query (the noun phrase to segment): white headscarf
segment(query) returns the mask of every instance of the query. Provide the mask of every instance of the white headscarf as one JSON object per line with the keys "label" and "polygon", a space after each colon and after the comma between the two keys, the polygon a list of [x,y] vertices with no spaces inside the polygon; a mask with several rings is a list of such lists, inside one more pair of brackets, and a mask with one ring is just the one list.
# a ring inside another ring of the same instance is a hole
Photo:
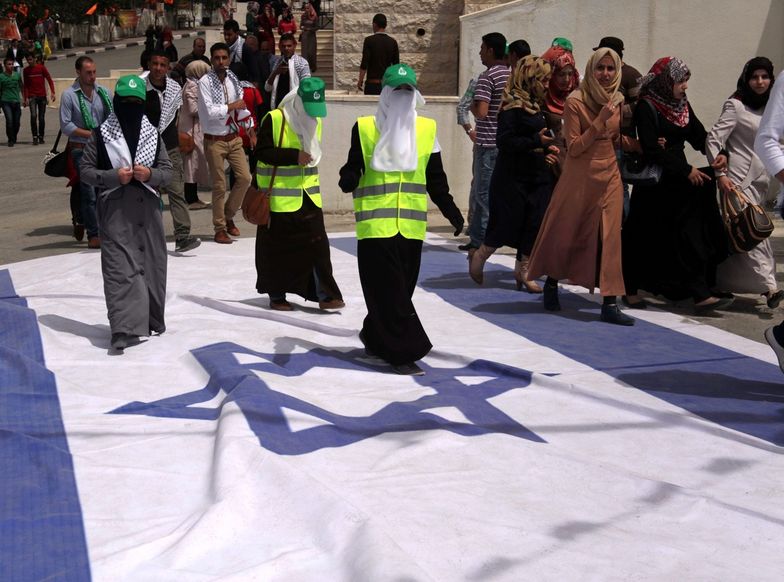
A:
{"label": "white headscarf", "polygon": [[416,88],[412,91],[404,90],[395,91],[394,87],[386,86],[382,89],[375,118],[376,126],[381,134],[374,150],[370,164],[373,169],[380,172],[395,171],[403,172],[416,170],[418,162],[416,132],[417,107],[424,105],[425,100]]}
{"label": "white headscarf", "polygon": [[[297,136],[302,146],[303,150],[311,155],[312,159],[309,163],[307,167],[313,167],[317,166],[321,158],[322,152],[317,133],[317,118],[312,117],[306,113],[301,97],[297,94],[297,89],[295,86],[282,100],[278,108],[283,111],[286,121],[291,127]],[[278,136],[273,136],[276,141]]]}

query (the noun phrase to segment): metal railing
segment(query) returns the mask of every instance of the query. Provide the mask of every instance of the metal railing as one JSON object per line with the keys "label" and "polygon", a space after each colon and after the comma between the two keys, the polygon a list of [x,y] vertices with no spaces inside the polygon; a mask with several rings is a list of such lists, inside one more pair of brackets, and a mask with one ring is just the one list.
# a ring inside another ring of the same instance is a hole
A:
{"label": "metal railing", "polygon": [[334,0],[321,0],[319,19],[319,29],[333,29],[334,13]]}

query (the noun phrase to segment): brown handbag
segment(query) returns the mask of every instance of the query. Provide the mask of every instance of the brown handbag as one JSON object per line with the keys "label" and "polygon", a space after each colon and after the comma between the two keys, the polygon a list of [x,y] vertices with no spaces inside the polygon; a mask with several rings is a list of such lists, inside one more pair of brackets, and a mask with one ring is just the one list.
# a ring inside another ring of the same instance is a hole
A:
{"label": "brown handbag", "polygon": [[[251,182],[245,194],[241,208],[244,220],[251,224],[259,226],[269,227],[271,219],[270,202],[270,195],[278,167],[274,165],[268,189],[261,190],[256,187],[256,170],[254,169]],[[284,114],[277,148],[281,148],[286,121]]]}
{"label": "brown handbag", "polygon": [[192,152],[195,148],[195,142],[193,136],[185,132],[178,132],[179,146],[179,151],[184,154],[188,154]]}
{"label": "brown handbag", "polygon": [[738,187],[733,187],[729,194],[721,194],[721,210],[728,238],[730,252],[739,253],[748,252],[772,234],[774,226],[770,217],[762,207],[751,202]]}

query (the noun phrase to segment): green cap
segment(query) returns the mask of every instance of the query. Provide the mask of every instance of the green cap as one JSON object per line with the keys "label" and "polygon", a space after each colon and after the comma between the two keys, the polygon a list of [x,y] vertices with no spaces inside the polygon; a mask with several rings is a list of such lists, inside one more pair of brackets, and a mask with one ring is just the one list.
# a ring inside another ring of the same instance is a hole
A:
{"label": "green cap", "polygon": [[306,77],[300,81],[297,91],[297,93],[301,99],[307,114],[312,117],[326,117],[327,113],[325,98],[325,83],[321,78],[315,77]]}
{"label": "green cap", "polygon": [[146,101],[146,81],[136,75],[127,75],[119,78],[115,87],[115,93],[121,97],[133,97]]}
{"label": "green cap", "polygon": [[413,88],[417,86],[415,71],[410,66],[401,63],[389,66],[385,71],[382,80],[382,86],[397,87],[403,85],[411,85]]}
{"label": "green cap", "polygon": [[572,42],[568,39],[563,37],[557,37],[553,39],[551,46],[557,46],[562,48],[570,52],[573,52],[573,46]]}

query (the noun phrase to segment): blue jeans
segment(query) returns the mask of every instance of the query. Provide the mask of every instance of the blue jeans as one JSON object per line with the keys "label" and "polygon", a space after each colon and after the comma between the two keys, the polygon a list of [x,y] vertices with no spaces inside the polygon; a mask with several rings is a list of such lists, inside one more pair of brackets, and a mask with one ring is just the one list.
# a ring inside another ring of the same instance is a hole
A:
{"label": "blue jeans", "polygon": [[3,114],[5,118],[6,132],[7,138],[10,143],[15,143],[20,129],[21,117],[21,102],[3,101],[1,102]]}
{"label": "blue jeans", "polygon": [[471,196],[473,202],[472,211],[472,217],[468,232],[470,239],[471,245],[477,247],[481,245],[484,239],[489,217],[489,190],[490,182],[496,161],[498,149],[494,147],[482,147],[475,145],[473,151],[473,178]]}
{"label": "blue jeans", "polygon": [[31,131],[33,138],[43,138],[45,130],[45,116],[47,104],[47,96],[41,97],[30,97],[29,100],[30,117],[31,125]]}
{"label": "blue jeans", "polygon": [[[94,187],[80,180],[79,181],[81,215],[83,219],[88,238],[98,237],[98,227],[96,211],[96,193]],[[83,149],[79,148],[77,149],[72,149],[71,153],[74,165],[80,175],[80,164],[83,154]]]}

